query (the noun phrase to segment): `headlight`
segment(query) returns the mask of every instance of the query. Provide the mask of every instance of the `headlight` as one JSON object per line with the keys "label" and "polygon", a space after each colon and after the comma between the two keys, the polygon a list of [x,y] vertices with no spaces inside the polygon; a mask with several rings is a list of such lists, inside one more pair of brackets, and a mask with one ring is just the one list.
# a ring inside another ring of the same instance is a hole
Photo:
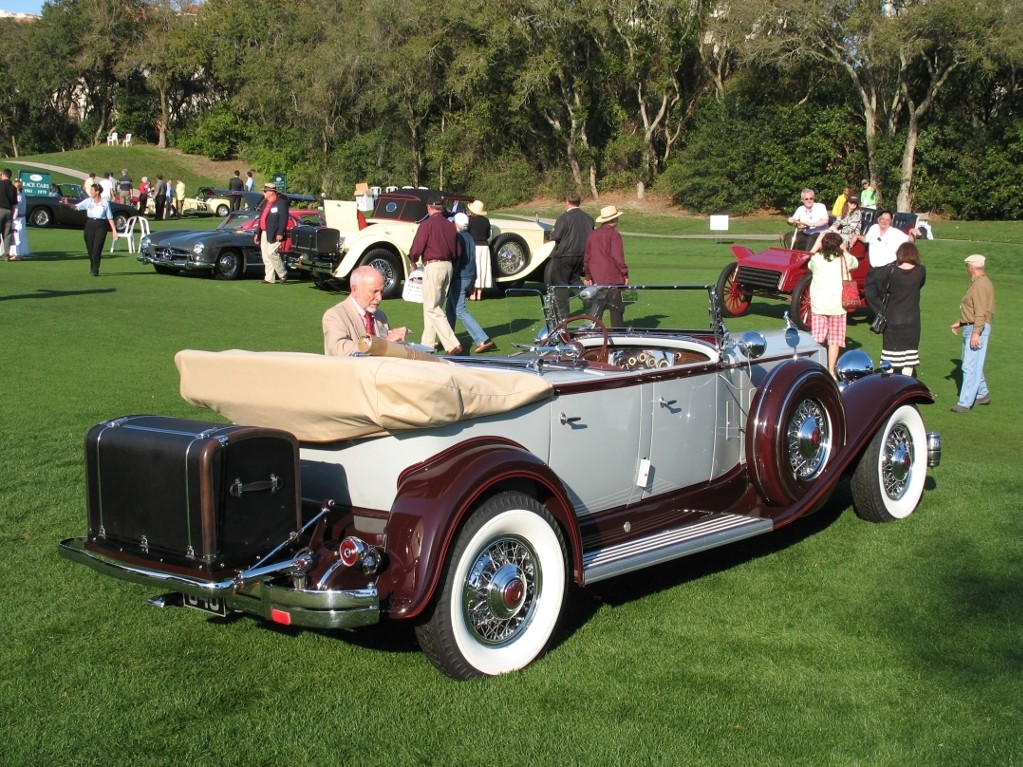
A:
{"label": "headlight", "polygon": [[192,248],[192,253],[197,256],[201,256],[205,250],[206,246],[205,246],[204,242],[200,241],[194,244]]}
{"label": "headlight", "polygon": [[139,246],[141,252],[142,251],[147,250],[150,245],[150,236],[146,235],[141,238]]}

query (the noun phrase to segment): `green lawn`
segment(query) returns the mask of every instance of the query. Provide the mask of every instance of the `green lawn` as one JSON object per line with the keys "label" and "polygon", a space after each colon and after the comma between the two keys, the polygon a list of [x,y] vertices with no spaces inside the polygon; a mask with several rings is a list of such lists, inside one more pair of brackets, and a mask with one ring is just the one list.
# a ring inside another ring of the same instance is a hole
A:
{"label": "green lawn", "polygon": [[[1023,325],[1021,231],[1016,224],[975,224],[965,241],[936,240],[921,246],[929,277],[923,295],[922,377],[938,400],[922,410],[928,429],[942,431],[945,450],[918,511],[907,520],[877,527],[854,517],[845,485],[822,512],[774,534],[573,592],[554,650],[526,670],[504,677],[457,684],[440,675],[417,649],[411,628],[385,625],[350,634],[289,630],[248,619],[210,620],[190,611],[149,609],[146,588],[112,580],[57,557],[56,541],[85,531],[82,443],[86,430],[101,419],[135,412],[209,418],[179,399],[173,354],[181,348],[320,351],[322,311],[339,299],[305,284],[265,287],[253,279],[234,283],[158,275],[121,250],[91,279],[79,231],[30,231],[34,260],[0,264],[1,385],[0,444],[5,465],[0,484],[0,604],[5,638],[0,648],[0,765],[26,765],[511,765],[899,765],[1023,765],[1023,549],[1020,545],[1023,392],[1016,388],[1010,328]],[[960,341],[948,331],[968,280],[961,259],[972,251],[986,253],[1000,302],[987,369],[994,404],[966,415],[951,414]],[[635,282],[712,282],[731,257],[726,243],[628,236],[625,249]],[[507,300],[487,300],[470,307],[506,352]],[[781,326],[782,303],[757,300],[748,316],[729,321],[730,330]],[[849,342],[877,356],[880,344],[863,315],[852,321]],[[387,302],[392,321],[422,330],[419,306]],[[935,226],[939,238],[961,230],[946,221]],[[625,231],[643,231],[643,217],[631,216]],[[316,397],[296,382],[288,397]],[[766,234],[778,229],[777,219],[757,224]],[[659,218],[646,230],[665,231]]]}

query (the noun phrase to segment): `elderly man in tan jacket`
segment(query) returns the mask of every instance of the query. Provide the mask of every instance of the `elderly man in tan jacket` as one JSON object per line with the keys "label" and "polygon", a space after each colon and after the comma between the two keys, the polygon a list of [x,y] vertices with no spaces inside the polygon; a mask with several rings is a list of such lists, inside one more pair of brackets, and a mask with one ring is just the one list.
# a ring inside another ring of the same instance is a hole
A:
{"label": "elderly man in tan jacket", "polygon": [[408,332],[408,327],[390,328],[385,313],[378,308],[382,300],[384,281],[382,274],[371,266],[360,266],[350,274],[350,295],[343,301],[329,309],[323,314],[322,325],[324,340],[324,354],[330,356],[350,356],[358,351],[358,339],[365,335],[374,335],[393,342],[403,342]]}

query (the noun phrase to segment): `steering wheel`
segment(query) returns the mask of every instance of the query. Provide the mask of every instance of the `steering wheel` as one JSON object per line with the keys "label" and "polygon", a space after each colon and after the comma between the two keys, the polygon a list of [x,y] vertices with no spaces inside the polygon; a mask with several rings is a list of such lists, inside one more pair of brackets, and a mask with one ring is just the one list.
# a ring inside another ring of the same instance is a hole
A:
{"label": "steering wheel", "polygon": [[607,328],[600,319],[592,315],[581,314],[569,317],[559,323],[552,332],[550,336],[559,336],[564,342],[577,348],[582,356],[584,352],[584,347],[579,341],[573,340],[572,335],[568,329],[569,324],[577,321],[586,320],[591,322],[602,334],[602,346],[597,350],[595,361],[607,363],[609,358],[609,341]]}

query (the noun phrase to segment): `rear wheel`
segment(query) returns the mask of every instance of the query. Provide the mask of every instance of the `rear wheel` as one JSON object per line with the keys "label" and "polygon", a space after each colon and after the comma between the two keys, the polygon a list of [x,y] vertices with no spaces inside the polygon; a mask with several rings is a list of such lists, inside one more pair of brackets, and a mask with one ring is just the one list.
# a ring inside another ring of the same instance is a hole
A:
{"label": "rear wheel", "polygon": [[790,314],[796,325],[802,330],[809,331],[812,324],[810,287],[812,279],[812,274],[806,274],[798,283],[792,295]]}
{"label": "rear wheel", "polygon": [[36,227],[43,228],[49,226],[52,222],[52,212],[47,208],[43,207],[39,207],[33,210],[29,218],[30,224]]}
{"label": "rear wheel", "polygon": [[227,216],[231,210],[227,204],[220,204],[216,209],[216,215],[222,218]]}
{"label": "rear wheel", "polygon": [[382,248],[377,248],[367,253],[361,264],[371,266],[381,273],[384,278],[383,299],[394,298],[400,295],[401,287],[404,274],[398,257],[390,251]]}
{"label": "rear wheel", "polygon": [[880,523],[904,518],[914,511],[921,499],[926,476],[927,457],[926,433],[921,416],[914,405],[903,405],[896,410],[872,439],[853,473],[851,485],[854,509],[857,515],[868,521]]}
{"label": "rear wheel", "polygon": [[522,239],[514,235],[502,235],[495,240],[493,248],[496,277],[500,278],[518,275],[527,268],[529,257],[529,249]]}
{"label": "rear wheel", "polygon": [[730,317],[735,317],[743,315],[748,311],[751,300],[751,293],[742,289],[737,280],[738,264],[731,264],[723,269],[718,279],[716,288],[723,315]]}
{"label": "rear wheel", "polygon": [[560,617],[566,592],[566,560],[564,539],[556,522],[537,500],[518,492],[505,492],[491,498],[472,514],[457,540],[445,570],[443,583],[429,620],[415,628],[420,645],[433,664],[449,676],[458,679],[506,673],[526,666],[544,652]]}
{"label": "rear wheel", "polygon": [[241,253],[233,250],[225,250],[220,253],[215,261],[214,274],[215,278],[219,280],[235,280],[241,277],[244,271],[244,261]]}
{"label": "rear wheel", "polygon": [[127,224],[128,216],[122,213],[118,213],[114,215],[113,219],[116,230],[119,233],[124,233],[127,228]]}

